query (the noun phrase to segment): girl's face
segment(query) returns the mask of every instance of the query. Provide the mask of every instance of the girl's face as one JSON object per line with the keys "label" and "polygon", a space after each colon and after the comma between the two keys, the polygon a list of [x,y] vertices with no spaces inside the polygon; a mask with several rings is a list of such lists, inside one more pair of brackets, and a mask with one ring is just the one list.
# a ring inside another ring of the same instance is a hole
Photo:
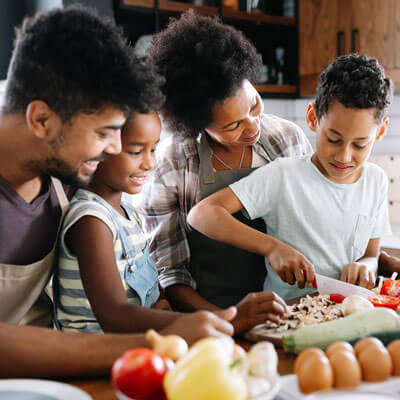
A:
{"label": "girl's face", "polygon": [[248,80],[244,80],[242,85],[233,97],[226,99],[223,104],[218,104],[213,107],[212,114],[212,122],[206,130],[206,131],[213,140],[225,146],[235,146],[252,145],[260,138],[260,116],[263,111],[263,103],[260,96],[254,87]]}
{"label": "girl's face", "polygon": [[160,139],[161,127],[161,123],[157,113],[156,112],[149,114],[135,114],[123,129],[122,134],[122,150],[120,154],[110,157],[98,167],[95,179],[100,178],[102,182],[113,190],[119,192],[125,192],[131,194],[136,194],[140,192],[156,162],[156,157],[155,150]]}

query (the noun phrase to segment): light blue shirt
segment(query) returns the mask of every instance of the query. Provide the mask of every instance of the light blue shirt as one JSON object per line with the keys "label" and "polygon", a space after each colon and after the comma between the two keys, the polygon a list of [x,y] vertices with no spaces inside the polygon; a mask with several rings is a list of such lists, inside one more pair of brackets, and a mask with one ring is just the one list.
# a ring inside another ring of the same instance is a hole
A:
{"label": "light blue shirt", "polygon": [[[267,225],[267,233],[298,250],[313,264],[316,272],[338,279],[344,266],[359,259],[364,255],[370,239],[390,235],[391,231],[388,215],[387,194],[388,182],[385,172],[375,164],[369,163],[364,164],[361,177],[354,184],[338,184],[332,182],[322,175],[318,169],[311,161],[311,155],[293,158],[280,158],[269,164],[258,169],[249,176],[229,185],[243,205],[246,212],[251,219],[262,217]],[[297,285],[289,285],[281,280],[278,274],[268,266],[268,275],[264,284],[264,291],[275,291],[286,300],[312,292],[312,288],[299,289]]]}

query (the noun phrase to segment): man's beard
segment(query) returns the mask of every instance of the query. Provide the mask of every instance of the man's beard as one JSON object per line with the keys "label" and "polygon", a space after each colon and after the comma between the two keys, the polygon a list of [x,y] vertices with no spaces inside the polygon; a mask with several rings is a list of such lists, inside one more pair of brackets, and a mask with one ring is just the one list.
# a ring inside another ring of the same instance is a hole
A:
{"label": "man's beard", "polygon": [[77,171],[73,171],[70,166],[69,166],[63,161],[55,158],[51,158],[41,162],[37,161],[30,161],[27,166],[30,171],[33,171],[39,175],[49,175],[59,179],[61,181],[66,184],[77,187],[86,187],[91,181],[93,175],[89,176],[85,180],[79,177],[79,168]]}

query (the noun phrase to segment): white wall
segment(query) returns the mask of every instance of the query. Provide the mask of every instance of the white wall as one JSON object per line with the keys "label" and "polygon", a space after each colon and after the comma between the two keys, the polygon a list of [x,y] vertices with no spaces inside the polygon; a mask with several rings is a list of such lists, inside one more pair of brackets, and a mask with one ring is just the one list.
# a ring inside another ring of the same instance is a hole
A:
{"label": "white wall", "polygon": [[[265,112],[273,114],[292,121],[299,125],[307,135],[313,145],[314,145],[314,135],[308,128],[305,122],[305,114],[308,104],[314,99],[298,99],[290,100],[268,99],[264,99]],[[400,95],[396,95],[392,104],[389,110],[389,128],[387,134],[380,144],[374,145],[373,154],[400,154]]]}

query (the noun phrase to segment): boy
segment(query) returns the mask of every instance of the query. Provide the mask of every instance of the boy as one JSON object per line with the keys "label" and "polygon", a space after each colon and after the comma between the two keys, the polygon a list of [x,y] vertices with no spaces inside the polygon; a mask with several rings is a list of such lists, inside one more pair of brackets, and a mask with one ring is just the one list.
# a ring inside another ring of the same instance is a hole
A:
{"label": "boy", "polygon": [[[379,237],[390,234],[387,207],[387,178],[380,168],[367,162],[374,143],[380,141],[387,130],[388,120],[385,114],[391,100],[391,81],[385,78],[383,70],[375,59],[353,54],[337,58],[321,75],[315,102],[308,106],[306,117],[309,128],[317,134],[316,151],[313,155],[289,159],[279,159],[202,201],[189,214],[188,221],[194,228],[211,237],[266,256],[270,267],[263,290],[275,290],[284,300],[300,296],[313,290],[304,286],[311,286],[315,272],[370,288],[374,285],[379,251]],[[268,235],[253,230],[234,220],[230,215],[244,208],[251,219],[262,216],[266,223]],[[297,280],[298,288],[292,286]]]}

